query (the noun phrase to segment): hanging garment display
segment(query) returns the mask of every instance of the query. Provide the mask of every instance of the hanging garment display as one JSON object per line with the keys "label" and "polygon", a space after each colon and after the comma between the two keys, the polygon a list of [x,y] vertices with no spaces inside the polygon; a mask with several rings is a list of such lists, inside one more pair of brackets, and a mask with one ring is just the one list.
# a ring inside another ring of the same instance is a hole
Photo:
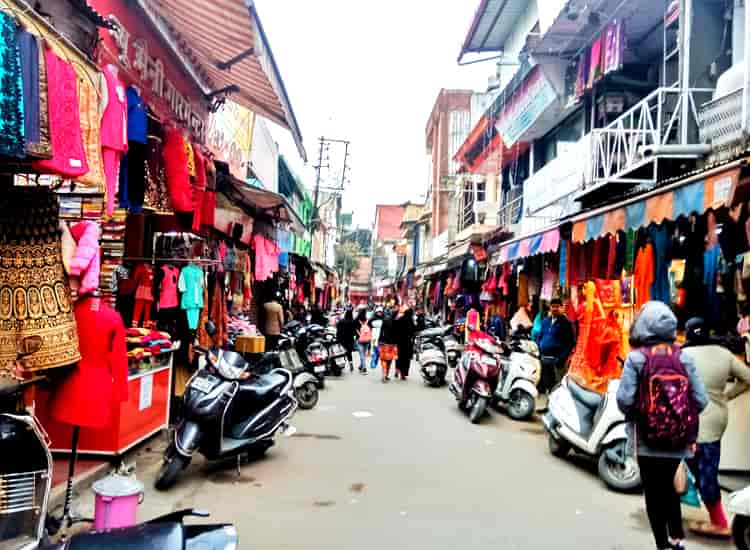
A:
{"label": "hanging garment display", "polygon": [[110,64],[104,69],[104,76],[106,80],[107,94],[107,103],[102,116],[101,137],[103,165],[105,177],[106,215],[112,216],[115,205],[115,199],[117,195],[119,170],[122,155],[127,149],[127,103],[124,85],[118,78],[118,70],[115,66]]}
{"label": "hanging garment display", "polygon": [[47,98],[46,64],[44,60],[44,49],[40,47],[37,37],[24,29],[19,27],[17,31],[17,40],[21,65],[23,93],[25,151],[28,155],[40,158],[50,158],[52,153],[49,135]]}
{"label": "hanging garment display", "polygon": [[106,82],[102,73],[98,73],[92,82],[91,77],[85,73],[78,80],[78,94],[81,129],[88,167],[88,172],[76,180],[81,183],[93,187],[100,192],[105,190],[105,181],[102,156],[101,135],[101,123],[102,117],[101,98],[107,96]]}
{"label": "hanging garment display", "polygon": [[182,309],[186,311],[188,321],[188,325],[191,330],[196,330],[198,326],[200,312],[203,307],[204,272],[199,267],[192,264],[182,268],[178,282],[178,289],[182,293],[181,302]]}
{"label": "hanging garment display", "polygon": [[108,425],[113,405],[128,400],[128,364],[125,329],[120,315],[99,298],[89,297],[78,301],[75,305],[75,317],[80,338],[81,359],[74,371],[63,380],[52,396],[51,409],[52,415],[57,421],[75,426],[101,428]]}
{"label": "hanging garment display", "polygon": [[24,127],[23,86],[19,51],[16,38],[17,25],[12,16],[0,11],[0,69],[3,75],[3,84],[0,88],[0,155],[19,157],[25,157]]}
{"label": "hanging garment display", "polygon": [[192,228],[194,232],[199,232],[204,224],[202,217],[202,205],[206,191],[207,184],[206,169],[206,159],[197,147],[193,147],[196,173],[193,182],[194,199],[193,218]]}
{"label": "hanging garment display", "polygon": [[35,370],[71,365],[80,358],[76,328],[69,288],[62,261],[59,219],[59,204],[56,196],[47,188],[13,188],[4,192],[0,205],[0,365],[15,360],[17,353],[17,342],[26,336],[37,335],[42,337],[42,348],[25,359],[26,369]]}
{"label": "hanging garment display", "polygon": [[89,221],[82,221],[70,227],[70,233],[76,243],[76,247],[70,263],[70,275],[79,277],[79,283],[78,294],[82,296],[92,293],[99,287],[100,265],[99,232],[99,228],[96,223]]}
{"label": "hanging garment display", "polygon": [[253,237],[253,247],[255,251],[255,281],[264,281],[270,278],[274,273],[278,271],[278,258],[280,250],[276,243],[266,238],[261,233],[256,233]]}
{"label": "hanging garment display", "polygon": [[636,258],[633,276],[633,285],[635,293],[635,304],[637,310],[651,299],[651,287],[654,280],[654,256],[653,245],[648,243],[638,251]]}
{"label": "hanging garment display", "polygon": [[172,209],[178,212],[192,212],[193,204],[192,189],[187,164],[188,160],[185,149],[185,142],[181,130],[172,127],[164,129],[163,160],[167,181],[168,192]]}
{"label": "hanging garment display", "polygon": [[160,288],[158,306],[159,310],[174,308],[179,307],[178,287],[178,283],[180,272],[179,268],[169,265],[165,265],[161,267]]}
{"label": "hanging garment display", "polygon": [[45,51],[45,56],[48,79],[49,100],[48,104],[50,133],[53,155],[51,159],[36,160],[32,165],[35,171],[55,174],[68,178],[77,178],[86,174],[89,170],[82,138],[78,97],[78,78],[72,66],[56,55],[48,46]]}
{"label": "hanging garment display", "polygon": [[167,210],[169,207],[169,199],[167,190],[166,177],[162,156],[162,128],[158,121],[152,116],[148,116],[147,120],[148,126],[148,130],[146,154],[146,184],[144,200],[144,205],[157,210]]}
{"label": "hanging garment display", "polygon": [[716,242],[704,252],[703,271],[703,284],[707,310],[706,320],[710,326],[716,326],[721,317],[720,302],[718,295],[718,281],[723,269],[723,260],[720,246]]}
{"label": "hanging garment display", "polygon": [[147,326],[150,324],[150,312],[152,304],[154,300],[153,292],[154,278],[152,267],[148,264],[142,263],[137,266],[133,274],[133,278],[136,286],[135,297],[135,305],[132,323],[132,327]]}
{"label": "hanging garment display", "polygon": [[649,236],[654,248],[654,278],[651,288],[651,299],[660,301],[668,305],[671,304],[669,278],[669,266],[672,259],[672,255],[670,247],[669,230],[666,222],[660,225],[652,225],[649,229]]}

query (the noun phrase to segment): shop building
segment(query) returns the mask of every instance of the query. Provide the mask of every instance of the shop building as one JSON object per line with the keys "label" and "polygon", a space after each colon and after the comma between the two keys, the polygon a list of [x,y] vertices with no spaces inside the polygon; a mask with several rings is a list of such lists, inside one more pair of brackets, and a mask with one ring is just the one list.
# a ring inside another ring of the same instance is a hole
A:
{"label": "shop building", "polygon": [[[641,304],[652,298],[672,305],[682,323],[693,314],[706,317],[717,333],[734,332],[738,313],[748,303],[742,271],[750,245],[744,232],[748,218],[747,171],[747,57],[740,38],[746,34],[745,13],[733,3],[687,0],[662,3],[608,1],[546,3],[518,0],[503,3],[481,2],[460,54],[515,56],[519,67],[471,133],[456,157],[466,172],[486,179],[485,171],[500,178],[499,228],[483,237],[489,256],[478,298],[488,315],[506,318],[528,303],[535,314],[541,303],[556,295],[569,302],[569,315],[586,328],[571,361],[571,372],[592,388],[600,391],[618,370],[612,361],[585,356],[590,335],[611,335],[601,346],[627,354],[629,325]],[[722,468],[747,470],[747,396],[732,402],[732,420],[724,441]],[[494,166],[481,165],[499,149],[501,153]],[[590,317],[590,311],[605,312],[601,318]],[[526,30],[520,41],[511,35]]]}
{"label": "shop building", "polygon": [[[185,383],[188,349],[196,336],[203,345],[222,345],[239,334],[257,334],[263,320],[259,312],[272,289],[281,288],[306,301],[314,293],[313,270],[308,264],[297,271],[285,260],[279,243],[279,231],[305,236],[308,227],[285,196],[253,185],[252,142],[256,113],[289,129],[304,159],[302,141],[283,83],[255,8],[237,0],[210,2],[95,0],[36,3],[33,10],[23,1],[1,0],[0,21],[5,27],[6,64],[16,83],[4,104],[3,180],[0,215],[0,357],[15,357],[17,339],[33,335],[42,337],[42,348],[28,359],[32,371],[50,373],[56,384],[35,396],[36,411],[51,439],[53,450],[71,450],[71,435],[75,431],[80,452],[117,456],[168,425],[173,404]],[[210,318],[218,327],[211,338],[203,328]],[[218,62],[200,53],[207,51],[219,56]],[[46,268],[35,264],[43,254]],[[186,21],[183,13],[201,14]]]}

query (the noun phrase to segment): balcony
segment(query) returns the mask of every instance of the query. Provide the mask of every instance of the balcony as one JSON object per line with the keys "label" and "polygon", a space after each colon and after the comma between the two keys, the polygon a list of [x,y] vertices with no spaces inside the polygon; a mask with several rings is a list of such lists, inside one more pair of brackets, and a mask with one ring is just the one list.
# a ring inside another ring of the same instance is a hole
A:
{"label": "balcony", "polygon": [[506,194],[506,198],[505,202],[499,211],[498,222],[498,226],[511,232],[515,226],[520,223],[522,215],[523,201],[523,191],[521,187],[513,187]]}
{"label": "balcony", "polygon": [[742,128],[742,100],[743,88],[739,88],[727,94],[707,102],[702,105],[699,112],[700,132],[702,141],[711,145],[714,150],[727,148],[740,143],[743,139]]}
{"label": "balcony", "polygon": [[701,144],[697,134],[699,119],[697,106],[711,97],[712,89],[658,88],[606,127],[591,132],[591,155],[592,161],[590,183],[584,191],[590,191],[609,182],[640,183],[654,183],[658,180],[657,163],[658,158],[677,159],[699,158],[709,151]]}

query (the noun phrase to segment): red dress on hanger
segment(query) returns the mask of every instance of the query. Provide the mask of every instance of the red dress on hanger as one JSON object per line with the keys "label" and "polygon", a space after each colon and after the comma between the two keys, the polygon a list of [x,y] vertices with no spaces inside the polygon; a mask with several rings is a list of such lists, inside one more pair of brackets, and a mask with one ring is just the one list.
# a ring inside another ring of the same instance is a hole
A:
{"label": "red dress on hanger", "polygon": [[76,426],[96,428],[103,428],[109,423],[112,404],[126,401],[128,397],[128,365],[125,329],[119,314],[99,298],[88,297],[80,300],[73,306],[78,330],[81,359],[74,371],[59,385],[52,398],[51,410],[53,418],[60,422]]}

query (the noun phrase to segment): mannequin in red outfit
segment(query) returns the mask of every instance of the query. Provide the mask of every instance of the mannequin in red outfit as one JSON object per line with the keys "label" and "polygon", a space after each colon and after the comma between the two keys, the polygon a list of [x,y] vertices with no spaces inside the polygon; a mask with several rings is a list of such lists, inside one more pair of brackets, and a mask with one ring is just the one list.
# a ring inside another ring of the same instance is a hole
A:
{"label": "mannequin in red outfit", "polygon": [[75,426],[95,428],[104,428],[109,422],[112,403],[126,401],[128,396],[127,376],[128,370],[125,329],[120,315],[103,301],[93,296],[88,296],[79,299],[73,307],[78,328],[81,359],[74,371],[62,382],[53,395],[51,409],[52,415],[57,421]]}

